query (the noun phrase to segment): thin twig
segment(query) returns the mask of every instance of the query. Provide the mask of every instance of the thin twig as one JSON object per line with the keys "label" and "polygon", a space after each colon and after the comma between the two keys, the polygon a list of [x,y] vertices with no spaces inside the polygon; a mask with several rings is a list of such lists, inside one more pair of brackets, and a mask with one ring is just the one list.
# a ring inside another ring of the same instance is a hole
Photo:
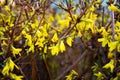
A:
{"label": "thin twig", "polygon": [[46,55],[43,56],[46,58],[43,58],[45,64],[48,74],[50,80],[52,80],[52,77],[49,66],[48,67],[48,62],[46,56]]}
{"label": "thin twig", "polygon": [[102,26],[104,26],[104,18],[105,14],[104,13],[105,9],[106,8],[102,7],[103,10],[102,15]]}
{"label": "thin twig", "polygon": [[15,27],[17,25],[21,17],[22,13],[22,8],[20,8],[20,10],[17,20],[16,18]]}
{"label": "thin twig", "polygon": [[[115,41],[114,37],[115,35],[115,24],[114,26],[115,22],[114,15],[115,17],[114,12],[115,11],[110,12],[112,13],[112,41]],[[116,57],[117,59],[116,54],[116,50],[113,51],[114,57],[114,62],[115,60],[114,65],[115,67],[117,62]],[[116,0],[114,0],[114,3],[112,4],[116,4]]]}
{"label": "thin twig", "polygon": [[67,2],[69,1],[66,0],[67,8],[69,10],[67,10],[72,20],[73,22],[74,20],[71,12],[72,6],[69,4],[72,4]]}
{"label": "thin twig", "polygon": [[19,67],[19,69],[21,73],[24,77],[26,80],[28,80],[22,69]]}
{"label": "thin twig", "polygon": [[64,4],[58,4],[53,1],[50,0],[50,2],[54,4],[62,9],[67,12],[68,12],[68,8],[67,10],[63,5]]}
{"label": "thin twig", "polygon": [[83,59],[88,53],[87,54],[88,50],[85,50],[79,58],[68,68],[55,79],[56,80],[61,80],[61,78],[62,78],[70,71]]}
{"label": "thin twig", "polygon": [[105,25],[105,29],[108,30],[109,28],[110,27],[111,27],[112,20],[107,24]]}
{"label": "thin twig", "polygon": [[37,79],[36,76],[37,78],[36,74],[37,76],[36,71],[36,63],[34,55],[34,53],[31,53],[30,56],[31,60],[31,64],[32,76],[32,80],[37,80]]}
{"label": "thin twig", "polygon": [[114,16],[114,11],[110,12],[112,13],[112,41],[114,41],[115,30],[114,29],[114,21],[115,23]]}
{"label": "thin twig", "polygon": [[[79,24],[79,21],[86,12],[88,8],[85,8],[83,12],[80,16],[80,18],[79,16],[76,22],[73,26],[68,29],[67,28],[67,33],[66,30],[62,37],[59,38],[62,39],[66,37],[71,31],[72,29],[73,31],[73,29],[77,24],[78,22]],[[79,20],[78,21],[78,19],[79,19]]]}
{"label": "thin twig", "polygon": [[66,33],[66,30],[65,33],[59,38],[61,39],[65,38],[74,28],[75,26],[76,28],[77,23],[79,23],[81,19],[85,14],[90,7],[94,4],[93,0],[92,2],[89,6],[84,9],[80,16],[78,16],[77,20],[73,26],[68,28]]}
{"label": "thin twig", "polygon": [[27,20],[29,19],[27,10],[25,8],[24,10]]}

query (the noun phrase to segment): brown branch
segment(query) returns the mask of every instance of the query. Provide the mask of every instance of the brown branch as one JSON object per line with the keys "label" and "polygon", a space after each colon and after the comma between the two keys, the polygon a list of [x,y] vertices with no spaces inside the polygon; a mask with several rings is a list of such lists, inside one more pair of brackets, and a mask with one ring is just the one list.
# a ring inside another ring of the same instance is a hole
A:
{"label": "brown branch", "polygon": [[115,23],[114,16],[114,11],[112,11],[112,41],[114,41],[115,30],[114,29],[114,21]]}
{"label": "brown branch", "polygon": [[52,76],[50,72],[50,68],[49,68],[47,60],[46,55],[43,56],[46,58],[43,58],[45,64],[48,74],[50,80],[52,80]]}
{"label": "brown branch", "polygon": [[85,8],[82,14],[78,17],[76,22],[73,26],[68,29],[67,28],[67,32],[66,30],[65,32],[61,38],[62,39],[68,35],[71,31],[72,29],[73,31],[73,28],[78,24],[76,23],[80,23],[79,22],[82,17],[86,12],[88,8]]}
{"label": "brown branch", "polygon": [[37,78],[36,73],[36,63],[35,58],[33,53],[31,53],[30,57],[31,55],[31,63],[32,75],[32,80],[37,80],[36,76]]}
{"label": "brown branch", "polygon": [[66,0],[67,8],[69,10],[67,10],[72,20],[73,21],[74,21],[71,11],[72,7],[70,2],[69,4],[67,0]]}
{"label": "brown branch", "polygon": [[62,3],[60,4],[55,3],[55,2],[51,0],[49,1],[62,9],[67,12],[68,12],[68,8],[67,10]]}
{"label": "brown branch", "polygon": [[105,12],[104,14],[105,10],[105,9],[106,8],[102,7],[103,12],[102,13],[102,26],[104,26],[104,20]]}
{"label": "brown branch", "polygon": [[19,69],[21,73],[24,77],[26,80],[27,80],[27,78],[22,69],[19,67]]}
{"label": "brown branch", "polygon": [[20,8],[20,11],[15,23],[15,27],[17,25],[21,17],[22,13],[22,8]]}
{"label": "brown branch", "polygon": [[80,17],[79,15],[74,25],[73,26],[68,28],[67,31],[63,32],[63,35],[59,38],[61,39],[65,38],[74,28],[75,26],[76,28],[77,23],[79,23],[81,18],[82,18],[90,7],[95,4],[93,0],[92,3],[87,7],[86,7],[80,15]]}
{"label": "brown branch", "polygon": [[103,70],[103,69],[98,67],[97,70],[97,71],[101,72],[105,79],[107,79],[107,77]]}
{"label": "brown branch", "polygon": [[70,71],[83,59],[88,53],[87,54],[88,50],[85,50],[79,58],[69,67],[62,73],[54,80],[61,80],[61,78],[65,77],[66,74]]}
{"label": "brown branch", "polygon": [[27,20],[29,19],[27,10],[25,8],[24,10]]}
{"label": "brown branch", "polygon": [[[38,29],[40,27],[43,20],[44,18],[45,20],[46,8],[45,10],[46,6],[46,3],[45,5],[46,0],[43,4],[44,4],[42,8],[43,13],[42,11],[42,17],[40,21],[39,20]],[[40,14],[38,16],[40,19]]]}
{"label": "brown branch", "polygon": [[109,23],[105,25],[105,29],[108,30],[110,28],[108,27],[112,27],[111,26],[112,21],[109,22]]}
{"label": "brown branch", "polygon": [[[115,29],[114,23],[115,25],[114,15],[114,11],[112,11],[112,28],[111,26],[112,34],[112,41],[114,41],[115,31],[115,30],[114,27]],[[117,61],[116,60],[116,51],[114,49],[113,54],[114,52],[114,58],[115,62],[114,65],[116,66]]]}

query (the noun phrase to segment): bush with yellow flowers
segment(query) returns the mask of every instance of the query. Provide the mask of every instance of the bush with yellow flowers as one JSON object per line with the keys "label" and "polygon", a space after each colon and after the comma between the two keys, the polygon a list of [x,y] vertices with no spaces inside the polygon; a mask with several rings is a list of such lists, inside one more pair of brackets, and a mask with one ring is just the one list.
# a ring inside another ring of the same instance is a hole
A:
{"label": "bush with yellow flowers", "polygon": [[[73,80],[80,79],[91,80],[95,79],[100,80],[120,80],[120,65],[119,67],[120,61],[120,22],[119,18],[120,13],[120,9],[117,7],[120,3],[109,1],[109,5],[106,7],[102,6],[103,2],[100,0],[81,0],[77,3],[76,1],[72,0],[63,0],[59,1],[49,0],[42,0],[34,1],[30,2],[30,0],[5,0],[1,0],[0,7],[0,56],[3,57],[4,62],[1,62],[3,67],[0,70],[1,74],[0,75],[0,79],[5,80],[11,79],[16,80],[30,79],[35,80],[39,80],[37,72],[36,65],[36,60],[35,56],[39,56],[39,58],[43,59],[47,68],[48,74],[49,79],[53,80],[52,76],[50,72],[53,72],[49,68],[49,64],[45,62],[49,56],[50,58],[58,56],[62,53],[64,54],[69,48],[67,47],[73,47],[74,43],[81,41],[77,45],[82,45],[83,48],[79,48],[84,52],[77,58],[73,64],[63,71],[64,72],[57,76],[55,80],[67,79],[65,80]],[[25,61],[25,56],[30,56],[26,61],[29,59],[31,63],[31,77],[27,78],[24,72],[24,68],[22,68],[22,64],[17,63],[24,59]],[[85,63],[81,64],[82,60],[86,59],[88,54],[91,64],[83,73],[78,70],[73,70],[78,64],[78,63],[82,66],[86,67]],[[92,75],[87,78],[83,75],[90,70]],[[55,7],[51,6],[54,5]],[[48,80],[48,79],[43,80]]]}

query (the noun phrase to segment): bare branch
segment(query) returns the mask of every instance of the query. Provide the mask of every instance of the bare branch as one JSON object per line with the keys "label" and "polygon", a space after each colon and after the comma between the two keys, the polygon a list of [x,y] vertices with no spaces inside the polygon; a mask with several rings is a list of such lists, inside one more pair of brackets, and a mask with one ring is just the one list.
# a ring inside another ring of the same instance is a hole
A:
{"label": "bare branch", "polygon": [[115,23],[114,16],[114,11],[112,11],[112,39],[114,42],[114,37],[115,33],[114,28],[114,21]]}
{"label": "bare branch", "polygon": [[55,80],[61,80],[61,78],[63,78],[67,73],[68,72],[72,70],[74,66],[75,67],[86,55],[88,55],[87,51],[88,53],[88,50],[85,50],[79,58],[68,68],[62,73],[60,73],[62,74],[58,76]]}

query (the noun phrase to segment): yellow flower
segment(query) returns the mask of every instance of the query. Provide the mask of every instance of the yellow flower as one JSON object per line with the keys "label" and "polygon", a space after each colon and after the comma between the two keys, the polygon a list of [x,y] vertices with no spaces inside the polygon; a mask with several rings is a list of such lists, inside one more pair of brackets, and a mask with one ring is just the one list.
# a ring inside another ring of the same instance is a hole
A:
{"label": "yellow flower", "polygon": [[20,40],[21,36],[17,36],[17,38],[15,35],[15,41],[16,41]]}
{"label": "yellow flower", "polygon": [[109,52],[107,56],[108,56],[109,59],[113,58],[114,54],[115,53]]}
{"label": "yellow flower", "polygon": [[114,60],[112,59],[111,58],[110,62],[103,66],[103,68],[107,69],[110,68],[110,72],[113,72],[114,68]]}
{"label": "yellow flower", "polygon": [[5,9],[6,11],[10,11],[10,7],[7,5],[6,4]]}
{"label": "yellow flower", "polygon": [[112,4],[109,6],[109,9],[116,12],[120,12],[120,11],[117,7]]}
{"label": "yellow flower", "polygon": [[51,54],[53,55],[57,55],[59,52],[59,44],[55,44],[57,45],[54,45],[48,48],[51,49]]}
{"label": "yellow flower", "polygon": [[62,52],[66,50],[63,40],[62,42],[61,40],[60,45],[60,51]]}
{"label": "yellow flower", "polygon": [[87,23],[92,23],[95,22],[91,19],[86,18],[82,18],[81,20]]}
{"label": "yellow flower", "polygon": [[27,45],[30,46],[32,45],[32,39],[31,35],[27,34],[26,33],[24,37],[28,40],[25,41],[27,41]]}
{"label": "yellow flower", "polygon": [[118,21],[116,21],[115,26],[119,26],[118,27],[120,26],[120,22]]}
{"label": "yellow flower", "polygon": [[13,70],[15,66],[18,70],[20,68],[10,59],[12,58],[8,58],[8,59],[2,71],[2,74],[5,75],[9,75],[9,71],[13,71]]}
{"label": "yellow flower", "polygon": [[57,42],[58,38],[58,36],[56,32],[55,32],[54,36],[53,34],[52,42]]}
{"label": "yellow flower", "polygon": [[109,51],[114,51],[112,50],[116,49],[117,43],[119,42],[115,41],[117,42],[110,42],[108,43],[109,49]]}
{"label": "yellow flower", "polygon": [[95,9],[93,5],[90,9],[90,11],[94,11]]}
{"label": "yellow flower", "polygon": [[4,41],[3,40],[2,46],[8,46],[8,44]]}
{"label": "yellow flower", "polygon": [[105,47],[109,41],[105,38],[100,38],[99,37],[98,42],[102,42],[102,47]]}
{"label": "yellow flower", "polygon": [[19,53],[23,50],[20,48],[16,48],[12,46],[11,45],[12,51],[12,53],[15,58],[15,55],[22,55]]}
{"label": "yellow flower", "polygon": [[9,73],[9,64],[7,62],[2,71],[3,76],[4,75],[8,75]]}
{"label": "yellow flower", "polygon": [[34,53],[34,45],[31,45],[27,52],[29,53],[30,52]]}
{"label": "yellow flower", "polygon": [[47,46],[45,45],[44,49],[44,53],[47,53]]}
{"label": "yellow flower", "polygon": [[117,51],[120,52],[120,44],[117,44]]}
{"label": "yellow flower", "polygon": [[82,21],[76,25],[78,29],[78,30],[83,31],[85,29],[86,23],[83,21]]}
{"label": "yellow flower", "polygon": [[98,77],[98,80],[103,79],[103,74],[100,72],[93,74]]}
{"label": "yellow flower", "polygon": [[47,37],[48,36],[47,29],[48,25],[44,24],[46,25],[44,25],[39,28],[42,33],[42,36]]}
{"label": "yellow flower", "polygon": [[68,37],[66,41],[69,46],[71,47],[72,45],[72,38],[70,37]]}
{"label": "yellow flower", "polygon": [[58,21],[58,23],[60,26],[60,28],[68,27],[69,25],[70,19],[69,18],[67,19],[62,19]]}
{"label": "yellow flower", "polygon": [[98,3],[102,2],[100,1],[102,0],[97,0]]}
{"label": "yellow flower", "polygon": [[42,33],[38,30],[37,29],[35,36],[39,38],[40,37],[42,36]]}
{"label": "yellow flower", "polygon": [[25,29],[22,30],[22,35],[25,35],[26,33]]}
{"label": "yellow flower", "polygon": [[38,38],[36,43],[34,44],[37,45],[40,47],[44,47],[44,45],[45,41],[44,43],[45,39],[43,36],[42,38]]}
{"label": "yellow flower", "polygon": [[79,30],[77,36],[78,37],[80,37],[81,39],[82,35],[82,34]]}
{"label": "yellow flower", "polygon": [[78,77],[78,73],[74,70],[72,70],[72,74],[77,75]]}
{"label": "yellow flower", "polygon": [[24,80],[22,79],[23,77],[24,76],[19,76],[15,74],[11,73],[10,72],[10,77],[15,80]]}

